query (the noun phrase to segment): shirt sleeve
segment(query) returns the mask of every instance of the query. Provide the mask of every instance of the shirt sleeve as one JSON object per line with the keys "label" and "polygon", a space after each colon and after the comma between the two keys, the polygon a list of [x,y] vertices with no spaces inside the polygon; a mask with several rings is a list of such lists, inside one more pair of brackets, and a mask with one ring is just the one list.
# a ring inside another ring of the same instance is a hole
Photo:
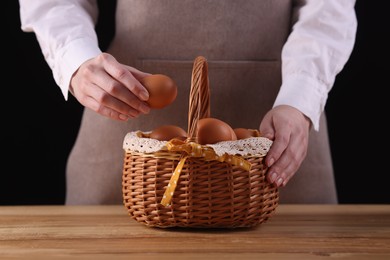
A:
{"label": "shirt sleeve", "polygon": [[98,13],[98,8],[96,0],[69,0],[65,1],[53,0],[19,0],[20,11],[21,29],[25,32],[34,32],[36,36],[45,59],[52,71],[55,82],[60,87],[65,100],[67,100],[71,76],[79,67],[83,62],[96,56],[101,53],[95,29]]}
{"label": "shirt sleeve", "polygon": [[312,0],[296,0],[293,18],[293,25],[292,30],[282,50],[282,85],[273,106],[285,104],[290,105],[298,109],[308,117],[311,121],[314,129],[318,131],[320,116],[324,110],[328,95],[334,83],[336,76],[343,68],[349,58],[354,46],[357,27],[357,21],[354,7],[355,5],[355,0],[328,0],[324,1]]}

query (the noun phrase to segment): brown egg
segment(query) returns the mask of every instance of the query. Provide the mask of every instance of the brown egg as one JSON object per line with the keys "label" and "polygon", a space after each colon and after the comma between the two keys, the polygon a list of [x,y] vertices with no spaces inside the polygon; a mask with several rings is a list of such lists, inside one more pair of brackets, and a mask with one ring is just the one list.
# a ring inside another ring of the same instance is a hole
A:
{"label": "brown egg", "polygon": [[179,138],[177,139],[185,140],[187,137],[187,133],[185,130],[178,126],[172,125],[163,125],[156,128],[150,133],[149,137],[155,139],[162,141],[168,141],[174,138]]}
{"label": "brown egg", "polygon": [[232,127],[231,130],[231,140],[234,141],[238,139],[236,134],[233,129]]}
{"label": "brown egg", "polygon": [[223,121],[216,118],[203,118],[198,121],[197,128],[197,138],[198,143],[203,145],[208,144],[212,144],[223,141],[231,141],[236,139],[234,132],[230,125]]}
{"label": "brown egg", "polygon": [[233,129],[235,133],[238,140],[252,137],[259,137],[260,135],[259,131],[255,129],[239,128],[235,128]]}
{"label": "brown egg", "polygon": [[175,82],[169,77],[165,75],[161,74],[154,74],[144,78],[140,80],[141,84],[148,90],[149,94],[149,98],[146,102],[151,106],[149,107],[156,109],[160,109],[172,103],[176,99],[177,93],[177,86]]}

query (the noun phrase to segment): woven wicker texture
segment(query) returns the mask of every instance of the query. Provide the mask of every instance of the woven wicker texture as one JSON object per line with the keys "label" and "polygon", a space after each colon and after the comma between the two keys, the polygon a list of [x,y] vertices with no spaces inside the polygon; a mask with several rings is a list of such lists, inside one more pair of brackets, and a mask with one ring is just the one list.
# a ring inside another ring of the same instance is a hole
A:
{"label": "woven wicker texture", "polygon": [[[224,162],[188,156],[180,172],[170,204],[166,206],[161,204],[165,192],[170,184],[173,173],[184,156],[182,152],[163,151],[152,153],[143,153],[126,150],[124,157],[122,185],[123,197],[123,202],[130,216],[137,221],[151,227],[235,228],[256,226],[268,220],[274,213],[278,205],[279,197],[277,188],[266,181],[265,176],[267,169],[264,163],[264,155],[248,156],[244,159],[251,164],[250,170],[244,170],[240,167]],[[196,125],[199,119],[210,116],[209,87],[207,61],[203,56],[195,58],[192,74],[188,119],[188,142],[196,141]]]}

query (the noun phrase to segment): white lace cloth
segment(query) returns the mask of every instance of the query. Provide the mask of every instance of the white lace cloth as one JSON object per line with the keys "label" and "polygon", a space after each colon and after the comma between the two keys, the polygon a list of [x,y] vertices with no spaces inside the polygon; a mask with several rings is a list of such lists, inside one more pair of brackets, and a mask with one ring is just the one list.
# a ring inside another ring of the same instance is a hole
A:
{"label": "white lace cloth", "polygon": [[[273,142],[269,139],[264,137],[252,137],[250,138],[242,139],[235,141],[225,141],[214,144],[209,144],[206,146],[212,147],[217,155],[221,156],[224,154],[248,156],[249,155],[266,155]],[[161,141],[154,139],[150,138],[140,137],[142,133],[147,134],[151,132],[145,132],[135,131],[127,133],[124,139],[123,144],[123,149],[127,151],[139,152],[144,153],[153,153],[159,151],[166,151],[167,149],[166,145],[168,141]]]}

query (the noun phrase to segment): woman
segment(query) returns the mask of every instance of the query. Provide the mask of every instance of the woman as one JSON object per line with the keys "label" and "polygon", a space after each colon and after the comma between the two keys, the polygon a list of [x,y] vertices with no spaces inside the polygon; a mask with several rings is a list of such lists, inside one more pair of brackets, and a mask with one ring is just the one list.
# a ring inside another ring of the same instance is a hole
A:
{"label": "woman", "polygon": [[[281,203],[338,203],[334,180],[324,112],[327,96],[333,85],[335,78],[347,61],[353,47],[357,25],[354,8],[355,0],[306,0],[264,0],[260,1],[208,0],[171,1],[165,0],[117,0],[115,36],[107,52],[103,53],[99,48],[94,28],[98,13],[98,5],[94,0],[42,1],[19,0],[22,30],[36,34],[46,61],[52,69],[54,77],[66,99],[70,91],[85,108],[78,136],[68,161],[66,204],[94,204],[121,203],[121,180],[123,155],[122,142],[126,133],[135,130],[150,130],[162,124],[173,124],[186,128],[191,71],[194,58],[200,55],[208,59],[211,94],[211,114],[235,127],[258,128],[263,135],[273,140],[273,144],[266,158],[266,163],[269,167],[267,179],[280,188]],[[175,80],[179,88],[176,101],[168,107],[158,110],[150,109],[147,105],[148,93],[139,80],[151,73],[159,73],[168,75]]]}

